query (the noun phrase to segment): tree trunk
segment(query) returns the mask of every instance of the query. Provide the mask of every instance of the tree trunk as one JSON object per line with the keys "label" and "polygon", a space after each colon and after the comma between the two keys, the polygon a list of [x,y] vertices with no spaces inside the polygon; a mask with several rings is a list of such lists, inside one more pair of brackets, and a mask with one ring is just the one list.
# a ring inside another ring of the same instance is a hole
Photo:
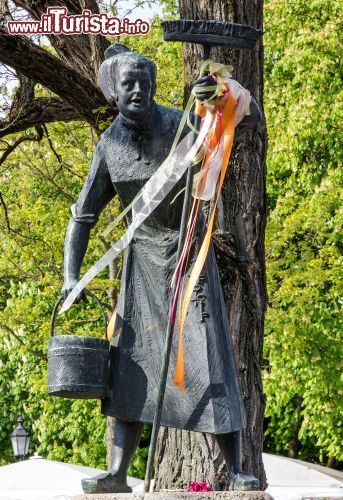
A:
{"label": "tree trunk", "polygon": [[[265,176],[266,132],[264,127],[253,127],[236,139],[231,158],[231,163],[223,189],[223,227],[216,230],[213,236],[221,279],[227,306],[242,392],[247,416],[247,426],[243,433],[243,469],[254,473],[260,480],[262,489],[267,485],[262,460],[264,399],[262,390],[261,371],[264,314],[266,303],[264,244],[266,213]],[[163,429],[160,434],[156,460],[156,470],[155,489],[186,488],[189,482],[209,480],[216,489],[226,489],[225,466],[213,436],[171,429]],[[181,19],[217,19],[262,28],[263,1],[246,2],[233,0],[179,0]],[[234,67],[233,77],[250,90],[262,108],[263,86],[263,48],[261,41],[253,52],[218,48],[212,49],[211,58],[218,62],[230,64]],[[197,77],[202,56],[200,46],[185,44],[184,57],[187,95],[191,83]]]}

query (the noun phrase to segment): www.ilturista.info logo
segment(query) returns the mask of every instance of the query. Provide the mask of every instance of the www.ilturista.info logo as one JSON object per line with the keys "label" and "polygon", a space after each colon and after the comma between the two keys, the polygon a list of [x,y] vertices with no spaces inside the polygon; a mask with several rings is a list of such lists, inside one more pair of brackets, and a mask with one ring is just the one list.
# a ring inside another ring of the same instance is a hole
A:
{"label": "www.ilturista.info logo", "polygon": [[67,35],[84,34],[123,35],[130,35],[147,34],[150,29],[149,23],[140,19],[131,22],[128,18],[121,19],[113,17],[106,13],[92,14],[90,10],[84,9],[80,15],[68,15],[68,11],[66,7],[56,7],[47,8],[47,13],[42,15],[40,21],[7,21],[7,32],[12,35],[31,34],[63,34]]}

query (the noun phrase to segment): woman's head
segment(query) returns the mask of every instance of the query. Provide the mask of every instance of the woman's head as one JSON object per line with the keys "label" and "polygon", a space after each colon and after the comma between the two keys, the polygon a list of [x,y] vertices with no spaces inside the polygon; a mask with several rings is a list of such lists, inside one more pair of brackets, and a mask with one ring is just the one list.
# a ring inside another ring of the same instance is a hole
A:
{"label": "woman's head", "polygon": [[105,52],[106,59],[102,64],[99,70],[99,80],[101,89],[110,105],[118,109],[121,114],[130,119],[138,119],[144,116],[152,102],[156,91],[156,67],[154,62],[134,52],[129,51],[124,45],[117,44],[108,48]]}

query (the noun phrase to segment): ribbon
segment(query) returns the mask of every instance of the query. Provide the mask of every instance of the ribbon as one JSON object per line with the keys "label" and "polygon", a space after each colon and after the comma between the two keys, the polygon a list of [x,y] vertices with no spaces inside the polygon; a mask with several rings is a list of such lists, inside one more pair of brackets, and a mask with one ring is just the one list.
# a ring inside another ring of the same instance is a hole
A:
{"label": "ribbon", "polygon": [[59,312],[61,314],[68,310],[82,290],[86,287],[91,280],[98,274],[128,246],[132,239],[135,231],[163,200],[183,175],[202,145],[214,121],[213,115],[207,114],[198,136],[195,142],[189,150],[189,143],[193,136],[192,132],[189,132],[176,147],[172,155],[168,156],[158,169],[146,183],[132,205],[132,222],[127,229],[123,236],[90,268],[80,280],[68,296]]}
{"label": "ribbon", "polygon": [[[203,87],[194,86],[187,103],[170,151],[168,156],[172,156],[180,139],[183,130],[186,124],[194,134],[198,135],[199,131],[192,125],[190,118],[190,113],[195,101],[197,102],[195,113],[204,117],[206,113],[206,110],[199,101],[196,101],[196,95],[199,89],[203,92],[212,91],[213,93],[210,99],[217,97],[225,87],[223,80],[213,85]],[[232,66],[215,63],[211,60],[207,60],[202,63],[200,70],[200,77],[207,71],[211,74],[217,73],[220,78],[220,74],[227,79],[231,77]],[[103,237],[107,237],[114,228],[132,208],[141,195],[141,191],[140,190],[134,199],[118,216],[114,221],[112,221],[102,234]],[[195,155],[190,164],[195,165],[199,163],[204,155],[204,151],[200,150],[197,155]],[[182,191],[182,189],[175,197],[172,203],[174,202],[176,198]],[[210,139],[210,134],[207,134],[207,138]]]}
{"label": "ribbon", "polygon": [[229,92],[222,115],[222,125],[223,131],[221,136],[217,128],[214,138],[213,149],[218,143],[222,150],[222,154],[217,156],[220,160],[221,167],[219,184],[214,205],[205,236],[187,284],[178,318],[179,343],[176,366],[174,376],[174,382],[181,392],[185,391],[184,374],[183,334],[185,319],[193,291],[205,263],[209,248],[217,205],[227,169],[232,148],[236,119],[236,100]]}
{"label": "ribbon", "polygon": [[[195,95],[199,89],[195,86],[192,91],[181,120],[169,154],[167,158],[153,175],[134,199],[108,227],[102,235],[106,237],[131,209],[132,213],[132,222],[123,236],[90,268],[73,289],[68,296],[59,312],[61,314],[69,309],[80,293],[97,274],[101,271],[125,249],[132,240],[134,232],[139,226],[152,212],[160,203],[182,176],[187,168],[198,163],[205,153],[202,147],[214,121],[214,117],[207,113],[200,133],[194,129],[198,137],[189,151],[187,145],[193,134],[189,132],[179,144],[179,141],[185,126],[189,121],[189,115],[195,101]],[[206,87],[201,87],[201,91],[213,91],[213,96],[219,95],[222,86],[217,84]],[[206,69],[214,67],[212,61],[208,60],[203,63],[201,70],[201,76]],[[221,68],[231,69],[220,64]]]}
{"label": "ribbon", "polygon": [[[250,114],[250,108],[251,96],[249,91],[243,87],[236,81],[231,78],[231,75],[223,70],[216,78],[219,88],[224,90],[219,91],[219,96],[217,100],[213,102],[205,102],[204,105],[208,111],[213,112],[223,111],[222,110],[226,105],[228,93],[235,99],[235,125],[237,125],[245,116]],[[194,176],[193,189],[192,195],[206,201],[210,200],[214,197],[218,179],[221,168],[221,160],[222,151],[215,151],[211,159],[209,159],[206,172],[207,179],[204,188],[201,192],[201,194],[195,194],[196,186],[200,179],[200,175],[205,175],[205,171]],[[221,145],[219,144],[217,150]]]}

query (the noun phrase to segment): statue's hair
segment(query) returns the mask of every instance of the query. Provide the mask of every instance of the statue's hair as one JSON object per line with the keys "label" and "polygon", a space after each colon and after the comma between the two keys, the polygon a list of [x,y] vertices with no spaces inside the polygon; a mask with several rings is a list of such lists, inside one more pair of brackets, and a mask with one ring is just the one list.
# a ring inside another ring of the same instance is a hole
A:
{"label": "statue's hair", "polygon": [[106,99],[112,107],[115,107],[115,102],[114,97],[116,81],[119,72],[118,69],[119,66],[126,63],[135,67],[146,66],[150,71],[152,87],[151,96],[152,100],[156,91],[156,74],[157,72],[155,63],[151,60],[137,53],[131,51],[124,44],[113,44],[104,52],[105,58],[99,69],[99,74],[98,76],[101,89]]}

